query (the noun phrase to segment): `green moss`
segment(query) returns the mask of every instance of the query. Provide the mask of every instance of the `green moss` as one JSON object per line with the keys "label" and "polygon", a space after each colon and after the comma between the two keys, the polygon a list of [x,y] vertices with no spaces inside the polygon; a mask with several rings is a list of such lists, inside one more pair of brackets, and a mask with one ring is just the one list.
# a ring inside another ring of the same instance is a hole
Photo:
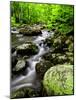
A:
{"label": "green moss", "polygon": [[46,90],[48,95],[68,95],[73,94],[73,65],[59,65],[55,66],[49,69],[45,74],[43,82],[44,86],[44,87]]}

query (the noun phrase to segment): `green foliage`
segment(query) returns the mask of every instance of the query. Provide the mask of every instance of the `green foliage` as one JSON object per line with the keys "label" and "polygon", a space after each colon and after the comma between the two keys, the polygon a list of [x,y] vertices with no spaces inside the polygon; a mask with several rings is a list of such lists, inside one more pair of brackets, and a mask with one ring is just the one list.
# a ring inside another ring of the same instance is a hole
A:
{"label": "green foliage", "polygon": [[15,21],[15,17],[11,17],[11,25],[14,26],[16,22]]}
{"label": "green foliage", "polygon": [[73,17],[74,12],[73,14],[74,10],[73,12],[74,9],[72,5],[65,5],[49,4],[37,4],[33,3],[17,2],[11,2],[11,17],[15,17],[10,19],[12,20],[11,23],[12,21],[12,25],[13,23],[28,24],[45,24],[47,28],[51,29],[52,28],[56,28],[60,30],[62,32],[64,32],[63,30],[65,29],[65,33],[67,30],[67,26],[70,30],[70,27],[74,26],[73,25],[73,19],[74,15]]}

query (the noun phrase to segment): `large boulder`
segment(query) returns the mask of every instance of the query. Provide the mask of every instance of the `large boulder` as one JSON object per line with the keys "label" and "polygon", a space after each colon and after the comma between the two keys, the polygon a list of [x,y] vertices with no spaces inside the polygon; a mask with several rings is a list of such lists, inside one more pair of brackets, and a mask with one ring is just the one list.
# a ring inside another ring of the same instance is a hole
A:
{"label": "large boulder", "polygon": [[41,29],[39,26],[27,26],[23,28],[20,28],[19,33],[22,34],[29,36],[35,36],[41,34],[42,34]]}
{"label": "large boulder", "polygon": [[35,29],[33,30],[32,31],[32,35],[36,35],[34,36],[42,34],[41,30],[39,29]]}
{"label": "large boulder", "polygon": [[27,42],[21,45],[16,48],[17,52],[17,54],[22,56],[29,55],[27,56],[32,55],[33,55],[37,53],[38,53],[38,48],[35,44],[30,42]]}
{"label": "large boulder", "polygon": [[74,90],[73,92],[73,65],[63,64],[65,65],[58,65],[54,66],[49,69],[48,70],[45,74],[44,77],[43,83],[45,90],[46,88],[47,93],[49,96],[52,95],[69,95],[73,94]]}
{"label": "large boulder", "polygon": [[24,34],[25,35],[26,34],[27,35],[31,34],[31,30],[29,29],[21,28],[19,31],[20,34]]}

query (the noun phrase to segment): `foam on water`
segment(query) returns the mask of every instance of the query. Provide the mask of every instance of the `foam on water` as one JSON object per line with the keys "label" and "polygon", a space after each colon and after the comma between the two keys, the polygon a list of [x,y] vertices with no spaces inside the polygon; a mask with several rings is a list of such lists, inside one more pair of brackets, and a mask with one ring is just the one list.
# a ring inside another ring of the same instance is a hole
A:
{"label": "foam on water", "polygon": [[[38,46],[39,50],[38,54],[35,55],[28,59],[28,63],[29,65],[26,70],[27,70],[27,74],[26,75],[22,75],[18,77],[14,80],[12,81],[11,86],[11,90],[14,91],[23,87],[38,87],[39,84],[37,84],[36,73],[35,67],[38,62],[40,62],[41,58],[41,56],[48,52],[49,48],[44,45],[43,42],[45,39],[49,37],[52,33],[53,32],[49,32],[42,30],[42,35],[38,36],[33,42]],[[35,83],[36,81],[36,85]]]}

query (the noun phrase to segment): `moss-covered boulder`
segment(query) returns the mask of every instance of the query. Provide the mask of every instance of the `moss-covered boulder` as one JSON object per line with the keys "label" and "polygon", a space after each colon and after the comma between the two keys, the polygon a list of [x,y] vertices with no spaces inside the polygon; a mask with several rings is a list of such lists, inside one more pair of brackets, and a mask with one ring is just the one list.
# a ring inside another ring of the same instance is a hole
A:
{"label": "moss-covered boulder", "polygon": [[39,29],[35,29],[31,31],[33,32],[31,34],[34,36],[42,34],[41,30]]}
{"label": "moss-covered boulder", "polygon": [[73,65],[63,64],[65,65],[59,65],[51,67],[45,74],[44,77],[43,83],[45,90],[46,88],[47,93],[49,96],[52,95],[72,95],[74,91],[73,90]]}
{"label": "moss-covered boulder", "polygon": [[20,28],[19,33],[22,34],[23,34],[27,36],[35,36],[41,34],[42,34],[41,29],[41,27],[37,25],[33,25],[35,26],[27,26],[23,28]]}
{"label": "moss-covered boulder", "polygon": [[[66,36],[68,35],[66,34],[73,33],[71,31],[68,33],[66,33],[64,34],[57,31],[56,33],[55,31],[53,37],[50,37],[46,39],[44,43],[51,48],[54,48],[54,52],[59,53],[63,53],[67,51],[71,52],[75,51],[73,49],[74,44],[72,43],[74,43],[73,39],[74,41],[73,36],[73,35]],[[73,31],[73,30],[72,29],[72,31]]]}
{"label": "moss-covered boulder", "polygon": [[44,59],[52,63],[53,66],[57,64],[62,64],[66,63],[73,64],[74,60],[73,62],[73,53],[67,52],[63,53],[65,54],[59,53],[48,52],[47,54],[43,55],[43,59]]}
{"label": "moss-covered boulder", "polygon": [[27,42],[21,45],[16,48],[18,56],[19,55],[23,55],[21,56],[29,55],[33,55],[37,53],[38,53],[38,48],[35,44],[30,42]]}
{"label": "moss-covered boulder", "polygon": [[21,28],[19,31],[20,34],[24,34],[25,35],[26,34],[27,35],[31,34],[31,30],[29,29]]}
{"label": "moss-covered boulder", "polygon": [[44,55],[44,59],[47,60],[51,60],[49,61],[53,63],[53,65],[66,63],[73,64],[73,54],[74,50],[73,45],[74,47],[74,40],[73,42],[74,38],[73,40],[73,35],[70,35],[70,33],[67,37],[67,33],[65,34],[63,34],[59,32],[56,33],[56,31],[53,37],[51,37],[47,38],[44,43],[48,46],[49,46],[50,50],[51,51],[47,53],[49,54]]}

